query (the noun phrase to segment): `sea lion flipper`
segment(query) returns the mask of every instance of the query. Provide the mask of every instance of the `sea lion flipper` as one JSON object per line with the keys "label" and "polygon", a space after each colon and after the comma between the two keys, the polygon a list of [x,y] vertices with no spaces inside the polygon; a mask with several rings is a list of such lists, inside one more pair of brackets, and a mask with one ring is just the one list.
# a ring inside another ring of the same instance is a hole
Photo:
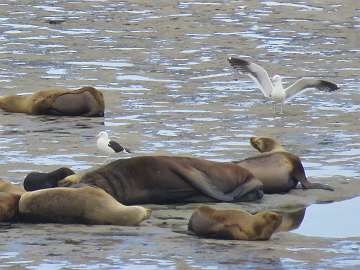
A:
{"label": "sea lion flipper", "polygon": [[181,168],[177,168],[173,170],[175,174],[176,174],[196,189],[207,196],[219,201],[233,201],[234,197],[231,195],[226,194],[220,190],[204,175],[204,173],[194,168],[188,168],[185,170]]}
{"label": "sea lion flipper", "polygon": [[325,190],[334,191],[334,190],[335,189],[330,186],[325,184],[317,183],[312,183],[308,181],[304,182],[301,182],[302,187],[305,189],[321,189]]}
{"label": "sea lion flipper", "polygon": [[[178,169],[174,172],[178,175],[183,179],[190,184],[196,189],[207,196],[219,201],[225,201],[229,202],[237,200],[246,194],[253,189],[253,185],[252,181],[239,186],[235,188],[232,192],[226,193],[222,191],[215,185],[211,182],[208,176],[201,171],[194,168],[188,168],[185,170],[180,170]],[[261,183],[258,184],[261,185]]]}
{"label": "sea lion flipper", "polygon": [[59,187],[69,187],[71,186],[79,183],[81,178],[81,175],[77,174],[73,174],[73,175],[68,176],[65,178],[59,181],[58,184]]}

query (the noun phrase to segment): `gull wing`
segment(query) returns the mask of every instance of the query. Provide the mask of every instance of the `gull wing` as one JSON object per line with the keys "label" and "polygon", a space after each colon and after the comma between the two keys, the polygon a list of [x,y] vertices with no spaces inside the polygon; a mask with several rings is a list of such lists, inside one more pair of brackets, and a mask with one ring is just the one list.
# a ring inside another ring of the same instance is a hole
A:
{"label": "gull wing", "polygon": [[123,147],[118,143],[116,141],[110,140],[108,146],[114,150],[115,153],[116,151],[116,153],[124,151],[124,147]]}
{"label": "gull wing", "polygon": [[301,78],[287,88],[285,90],[286,98],[285,96],[285,101],[287,101],[300,94],[304,92],[313,88],[317,89],[321,91],[331,92],[336,90],[340,88],[334,83],[324,80],[315,79],[311,78]]}
{"label": "gull wing", "polygon": [[273,85],[268,74],[266,70],[260,66],[256,64],[243,59],[238,58],[234,57],[229,57],[228,60],[230,64],[233,68],[241,73],[245,74],[252,78],[256,83],[264,95],[266,97],[270,97],[271,94],[273,90]]}

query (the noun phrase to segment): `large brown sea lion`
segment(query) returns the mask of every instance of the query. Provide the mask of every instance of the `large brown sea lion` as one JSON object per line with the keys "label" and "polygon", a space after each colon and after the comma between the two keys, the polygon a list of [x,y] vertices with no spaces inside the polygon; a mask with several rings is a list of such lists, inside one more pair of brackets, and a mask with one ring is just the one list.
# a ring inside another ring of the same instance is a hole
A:
{"label": "large brown sea lion", "polygon": [[20,196],[26,191],[20,186],[12,184],[9,182],[4,180],[0,180],[0,222],[4,221],[8,221],[11,220],[17,216],[18,212],[18,207]]}
{"label": "large brown sea lion", "polygon": [[206,206],[202,206],[195,210],[190,219],[188,225],[188,229],[198,235],[209,238],[236,240],[268,240],[281,223],[282,219],[281,215],[274,212],[266,211],[260,212],[253,215],[247,212],[238,209],[224,210],[219,210]]}
{"label": "large brown sea lion", "polygon": [[296,188],[299,181],[304,189],[321,189],[333,191],[334,189],[328,185],[317,183],[312,183],[308,181],[303,166],[299,157],[288,152],[276,141],[274,139],[263,137],[252,137],[250,140],[251,145],[262,153],[262,154],[239,161],[235,161],[234,163],[249,170],[253,175],[263,183],[263,188],[265,193],[278,193],[287,192],[292,189]]}
{"label": "large brown sea lion", "polygon": [[92,87],[83,87],[77,90],[57,89],[52,89],[35,92],[31,95],[0,96],[0,108],[8,112],[34,114],[62,115],[67,116],[87,116],[91,117],[100,116],[104,116],[104,103],[103,94],[99,91]]}
{"label": "large brown sea lion", "polygon": [[[68,186],[72,184],[77,183],[96,186],[106,191],[120,202],[126,204],[162,203],[220,201],[228,201],[226,202],[256,200],[262,198],[262,184],[248,170],[234,164],[227,162],[218,162],[195,158],[187,157],[161,156],[140,156],[131,158],[117,160],[101,167],[81,175],[78,174],[72,175],[59,182],[59,186]],[[45,180],[44,186],[48,185]]]}
{"label": "large brown sea lion", "polygon": [[150,217],[151,210],[145,208],[140,206],[126,206],[121,204],[103,190],[95,187],[86,186],[77,188],[66,188],[62,187],[56,188],[52,188],[24,193],[21,197],[19,203],[19,214],[33,221],[69,223],[100,224],[131,226],[137,225],[146,219]]}

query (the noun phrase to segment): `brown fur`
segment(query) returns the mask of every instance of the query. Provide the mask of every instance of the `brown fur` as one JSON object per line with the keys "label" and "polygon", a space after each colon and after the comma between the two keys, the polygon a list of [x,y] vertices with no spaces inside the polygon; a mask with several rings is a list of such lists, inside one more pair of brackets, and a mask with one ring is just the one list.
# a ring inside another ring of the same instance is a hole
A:
{"label": "brown fur", "polygon": [[30,95],[0,96],[0,108],[5,111],[18,113],[37,114],[67,115],[74,116],[78,115],[89,116],[104,116],[104,100],[101,92],[92,87],[84,87],[76,90],[58,89],[52,89],[35,92],[34,94]]}
{"label": "brown fur", "polygon": [[266,211],[260,212],[254,215],[238,209],[226,210],[217,210],[207,206],[203,206],[194,211],[191,217],[188,225],[188,229],[198,235],[211,238],[234,240],[268,240],[281,223],[282,216],[274,212]]}
{"label": "brown fur", "polygon": [[21,197],[19,204],[19,210],[20,214],[33,221],[38,221],[68,223],[103,224],[131,226],[137,225],[150,216],[151,210],[138,206],[126,206],[121,204],[104,191],[98,188],[87,186],[76,188],[52,188],[24,193]]}
{"label": "brown fur", "polygon": [[20,196],[21,195],[10,193],[4,192],[0,192],[0,222],[12,220],[13,218],[17,216],[18,212],[18,207]]}
{"label": "brown fur", "polygon": [[162,156],[142,156],[126,159],[121,159],[81,175],[73,175],[59,182],[59,185],[64,185],[78,183],[96,186],[101,188],[110,194],[120,202],[127,204],[160,203],[219,201],[232,201],[255,200],[262,197],[262,185],[249,171],[231,163],[225,162],[217,162],[194,158],[186,157]]}
{"label": "brown fur", "polygon": [[288,152],[277,142],[271,138],[259,137],[252,137],[250,140],[252,146],[262,153],[262,154],[239,161],[233,162],[236,164],[247,169],[254,174],[254,176],[262,182],[264,186],[263,188],[265,193],[278,193],[287,192],[295,188],[299,181],[304,189],[316,189],[333,190],[333,188],[324,184],[314,183],[310,183],[307,179],[303,166],[299,157]]}
{"label": "brown fur", "polygon": [[18,205],[20,197],[25,191],[21,186],[15,185],[10,183],[10,182],[3,180],[0,179],[0,221],[7,221],[11,220],[17,216],[18,212]]}

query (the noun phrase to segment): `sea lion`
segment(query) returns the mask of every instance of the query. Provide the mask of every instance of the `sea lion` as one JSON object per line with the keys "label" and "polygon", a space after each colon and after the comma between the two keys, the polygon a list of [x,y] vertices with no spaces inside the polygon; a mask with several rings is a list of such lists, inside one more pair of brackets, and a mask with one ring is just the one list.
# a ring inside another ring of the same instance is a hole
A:
{"label": "sea lion", "polygon": [[128,226],[132,226],[137,225],[146,219],[150,217],[151,210],[140,206],[126,206],[121,204],[103,190],[95,187],[85,186],[77,188],[68,188],[60,187],[41,190],[24,193],[21,197],[19,203],[19,212],[26,220],[37,221],[67,223],[102,224]]}
{"label": "sea lion", "polygon": [[193,213],[188,224],[188,229],[198,235],[209,238],[233,240],[268,240],[282,222],[282,216],[274,212],[264,211],[257,213],[253,215],[245,211],[237,209],[225,210],[218,210],[207,206],[203,206],[196,209]]}
{"label": "sea lion", "polygon": [[4,221],[8,221],[11,220],[17,216],[18,212],[18,205],[20,197],[25,191],[21,186],[15,185],[7,181],[3,180],[0,179],[0,222]]}
{"label": "sea lion", "polygon": [[58,181],[63,179],[68,176],[75,174],[75,172],[68,168],[64,167],[63,167],[48,173],[32,172],[27,175],[24,180],[23,184],[26,191],[32,191],[40,189],[57,187],[57,185]]}
{"label": "sea lion", "polygon": [[52,89],[35,92],[31,95],[22,95],[0,96],[0,108],[8,112],[33,114],[37,115],[41,114],[71,116],[82,116],[95,117],[104,116],[104,103],[103,94],[99,91],[92,87],[83,87],[77,90],[59,89]]}
{"label": "sea lion", "polygon": [[[197,158],[168,156],[141,156],[125,159],[120,159],[80,175],[78,174],[72,175],[58,182],[59,186],[70,186],[75,183],[85,184],[100,187],[111,195],[120,202],[129,205],[134,204],[157,203],[161,204],[172,203],[216,201],[225,201],[229,202],[240,201],[249,201],[260,199],[263,195],[261,182],[254,177],[248,170],[229,162],[216,162]],[[45,180],[44,186],[48,185]]]}
{"label": "sea lion", "polygon": [[21,195],[26,192],[24,188],[23,187],[19,185],[13,184],[11,182],[4,180],[0,179],[0,192],[4,192],[19,195]]}
{"label": "sea lion", "polygon": [[19,194],[10,193],[4,192],[0,192],[0,222],[12,220],[13,218],[17,216],[18,212],[18,207],[20,196]]}
{"label": "sea lion", "polygon": [[287,192],[295,188],[299,181],[304,189],[321,189],[333,191],[334,189],[328,185],[317,183],[310,183],[307,179],[303,166],[299,157],[288,152],[276,141],[274,139],[263,137],[252,137],[250,140],[251,145],[256,149],[262,153],[262,154],[239,161],[235,161],[234,163],[249,170],[253,175],[263,183],[263,189],[265,193],[280,193]]}

